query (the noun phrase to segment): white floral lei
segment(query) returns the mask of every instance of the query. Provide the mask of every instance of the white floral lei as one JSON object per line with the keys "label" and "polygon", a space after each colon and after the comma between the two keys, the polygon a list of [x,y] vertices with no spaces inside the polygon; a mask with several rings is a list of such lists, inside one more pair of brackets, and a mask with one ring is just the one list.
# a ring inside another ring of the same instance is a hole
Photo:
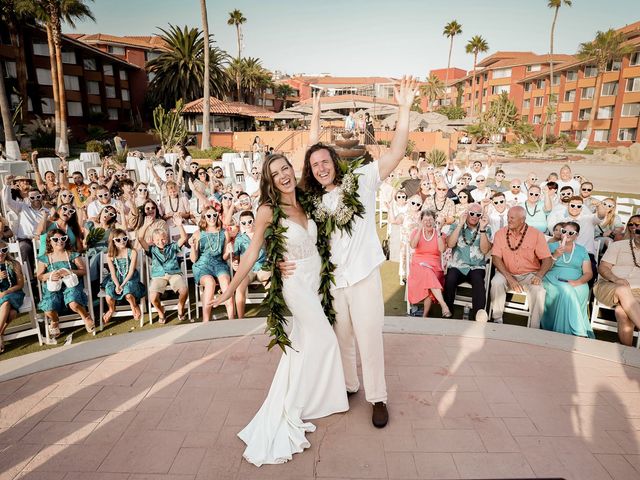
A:
{"label": "white floral lei", "polygon": [[331,210],[322,202],[322,196],[317,196],[314,200],[314,216],[317,221],[323,222],[330,217],[337,227],[342,227],[348,224],[354,216],[356,210],[354,207],[345,205],[344,200],[345,195],[354,195],[357,187],[356,177],[354,173],[349,173],[344,175],[340,186],[338,186],[338,196],[336,208]]}

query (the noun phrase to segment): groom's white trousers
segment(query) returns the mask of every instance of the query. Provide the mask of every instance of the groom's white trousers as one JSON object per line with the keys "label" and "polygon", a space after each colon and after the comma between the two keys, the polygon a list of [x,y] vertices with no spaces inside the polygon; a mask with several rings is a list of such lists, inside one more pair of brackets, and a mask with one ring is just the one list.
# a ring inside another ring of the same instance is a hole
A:
{"label": "groom's white trousers", "polygon": [[336,289],[332,291],[334,298],[334,308],[336,312],[336,321],[334,328],[339,343],[344,372],[347,391],[354,392],[358,390],[360,385],[357,373],[356,356],[356,340],[359,349],[366,400],[371,403],[387,401],[382,330],[384,322],[384,305],[381,279],[379,268],[375,268],[366,278],[351,286]]}

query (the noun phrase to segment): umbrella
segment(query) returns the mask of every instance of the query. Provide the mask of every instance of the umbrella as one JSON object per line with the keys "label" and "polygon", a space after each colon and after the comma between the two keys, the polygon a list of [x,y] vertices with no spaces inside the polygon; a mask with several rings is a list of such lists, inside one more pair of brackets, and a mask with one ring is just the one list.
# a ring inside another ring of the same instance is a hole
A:
{"label": "umbrella", "polygon": [[[409,130],[414,131],[421,127],[428,127],[428,122],[424,119],[423,115],[419,113],[414,111],[409,111]],[[382,121],[382,126],[391,128],[389,129],[394,129],[398,119],[398,113],[394,113],[389,116]]]}
{"label": "umbrella", "polygon": [[321,113],[320,118],[326,120],[339,120],[344,119],[344,116],[336,112],[332,111],[329,111]]}
{"label": "umbrella", "polygon": [[309,115],[313,112],[313,107],[309,105],[297,105],[289,108],[285,111],[294,112],[300,113],[302,114]]}
{"label": "umbrella", "polygon": [[384,116],[393,114],[398,111],[398,107],[393,105],[380,104],[382,105],[376,105],[375,109],[372,107],[364,111],[372,116]]}
{"label": "umbrella", "polygon": [[305,116],[300,113],[292,111],[284,110],[282,111],[274,114],[273,118],[276,120],[284,120],[303,119],[304,117]]}

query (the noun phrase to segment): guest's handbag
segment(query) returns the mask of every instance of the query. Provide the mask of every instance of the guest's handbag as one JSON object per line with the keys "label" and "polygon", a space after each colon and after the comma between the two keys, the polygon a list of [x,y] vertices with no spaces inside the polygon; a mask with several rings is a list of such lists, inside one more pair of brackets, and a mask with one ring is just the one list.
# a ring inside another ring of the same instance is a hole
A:
{"label": "guest's handbag", "polygon": [[[72,288],[78,285],[79,283],[79,279],[77,275],[76,274],[69,271],[69,273],[63,277],[62,276],[62,281],[67,288]],[[62,270],[67,270],[68,272],[67,268]]]}

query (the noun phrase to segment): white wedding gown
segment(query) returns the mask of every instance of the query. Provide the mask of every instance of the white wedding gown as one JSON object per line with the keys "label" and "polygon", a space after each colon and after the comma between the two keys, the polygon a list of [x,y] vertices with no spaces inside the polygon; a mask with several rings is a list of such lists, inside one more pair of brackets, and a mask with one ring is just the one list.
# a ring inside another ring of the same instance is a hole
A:
{"label": "white wedding gown", "polygon": [[323,311],[318,293],[321,261],[316,246],[317,229],[315,223],[310,219],[306,230],[298,223],[285,219],[286,233],[286,260],[297,263],[293,275],[283,280],[283,297],[293,317],[292,328],[289,336],[292,346],[282,356],[266,399],[260,409],[251,421],[238,435],[247,445],[243,456],[247,461],[256,465],[283,463],[291,459],[293,454],[301,452],[310,445],[305,436],[305,432],[314,432],[315,426],[311,423],[303,421],[322,417],[349,410],[343,370],[337,338]]}

